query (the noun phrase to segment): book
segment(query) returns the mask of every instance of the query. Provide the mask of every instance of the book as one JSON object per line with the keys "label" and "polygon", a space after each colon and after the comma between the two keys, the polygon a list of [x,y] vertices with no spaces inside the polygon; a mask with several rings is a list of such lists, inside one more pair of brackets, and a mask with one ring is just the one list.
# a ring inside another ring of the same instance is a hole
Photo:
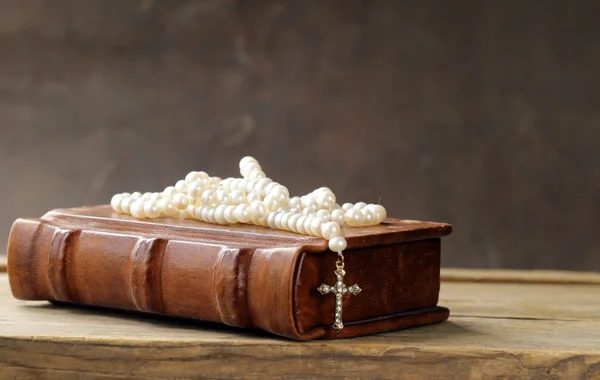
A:
{"label": "book", "polygon": [[249,225],[212,225],[193,220],[163,218],[150,220],[121,215],[104,205],[50,211],[38,219],[16,219],[11,230],[8,248],[8,270],[10,286],[14,297],[23,300],[39,300],[131,310],[219,323],[241,328],[260,329],[288,338],[303,340],[345,338],[440,322],[448,318],[450,310],[437,305],[440,287],[440,262],[441,238],[451,233],[450,224],[393,219],[388,217],[381,225],[366,227],[344,227],[343,232],[348,244],[344,252],[346,269],[345,284],[359,284],[362,291],[358,294],[344,294],[343,299],[344,328],[338,332],[331,326],[334,320],[335,295],[318,292],[320,284],[334,284],[336,253],[330,251],[325,239]]}

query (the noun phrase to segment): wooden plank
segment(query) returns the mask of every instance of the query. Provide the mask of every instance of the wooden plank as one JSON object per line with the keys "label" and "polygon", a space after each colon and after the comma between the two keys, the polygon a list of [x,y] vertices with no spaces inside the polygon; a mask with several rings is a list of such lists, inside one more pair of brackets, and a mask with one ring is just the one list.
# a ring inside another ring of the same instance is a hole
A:
{"label": "wooden plank", "polygon": [[[488,284],[443,283],[441,303],[451,308],[453,314],[448,322],[426,327],[337,341],[298,342],[277,338],[267,334],[168,318],[107,310],[53,306],[45,302],[26,302],[13,299],[10,295],[5,275],[0,275],[0,353],[0,378],[36,378],[43,376],[70,379],[143,377],[147,379],[206,377],[231,378],[406,378],[474,379],[505,376],[511,378],[600,378],[600,312],[594,294],[600,294],[600,286],[546,285],[503,283]],[[571,311],[560,314],[560,306]]]}
{"label": "wooden plank", "polygon": [[556,284],[589,284],[600,285],[600,273],[586,272],[553,271],[539,270],[528,271],[526,270],[502,270],[470,269],[442,268],[441,273],[442,281],[449,282],[499,282],[506,283],[510,282],[521,283]]}

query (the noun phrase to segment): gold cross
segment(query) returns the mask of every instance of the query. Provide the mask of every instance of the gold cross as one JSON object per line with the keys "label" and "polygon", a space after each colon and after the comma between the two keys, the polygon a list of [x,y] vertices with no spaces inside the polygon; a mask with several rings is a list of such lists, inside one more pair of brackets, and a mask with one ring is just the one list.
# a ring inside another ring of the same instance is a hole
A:
{"label": "gold cross", "polygon": [[337,269],[335,273],[337,277],[337,282],[332,286],[322,284],[318,289],[319,292],[324,295],[332,292],[336,296],[335,313],[335,321],[332,326],[338,334],[344,327],[342,320],[342,296],[347,293],[355,295],[359,294],[361,291],[360,287],[356,284],[348,287],[344,284],[344,275],[346,274],[343,268],[344,266],[343,261],[339,262],[336,262]]}

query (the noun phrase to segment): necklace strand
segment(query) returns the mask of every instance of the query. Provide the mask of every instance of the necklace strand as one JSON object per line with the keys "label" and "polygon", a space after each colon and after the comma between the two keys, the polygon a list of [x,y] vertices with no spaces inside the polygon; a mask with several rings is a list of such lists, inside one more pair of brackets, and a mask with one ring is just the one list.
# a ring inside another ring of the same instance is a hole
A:
{"label": "necklace strand", "polygon": [[288,189],[267,177],[257,160],[248,156],[241,159],[239,163],[241,178],[226,178],[212,177],[204,172],[192,171],[174,185],[167,187],[163,192],[151,193],[123,193],[114,195],[111,200],[111,206],[114,211],[140,218],[179,217],[198,220],[215,224],[250,224],[307,235],[321,237],[327,240],[330,250],[340,254],[346,247],[346,240],[342,234],[342,226],[347,225],[353,227],[375,225],[380,223],[386,218],[386,210],[382,205],[363,203],[365,202],[337,204],[335,195],[328,187],[322,187],[306,195],[290,197]]}

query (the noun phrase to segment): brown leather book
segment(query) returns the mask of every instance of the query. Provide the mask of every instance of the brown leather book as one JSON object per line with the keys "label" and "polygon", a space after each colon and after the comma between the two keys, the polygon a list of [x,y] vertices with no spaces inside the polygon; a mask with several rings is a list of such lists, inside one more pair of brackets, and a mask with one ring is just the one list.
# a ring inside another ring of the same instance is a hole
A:
{"label": "brown leather book", "polygon": [[220,323],[243,328],[259,328],[286,337],[300,340],[344,338],[439,322],[448,319],[449,310],[437,305],[440,286],[440,238],[452,232],[449,224],[388,219],[379,226],[344,228],[348,244],[345,254],[346,285],[358,284],[362,290],[358,295],[343,295],[343,329],[337,333],[331,326],[334,321],[335,295],[321,293],[317,290],[322,283],[334,285],[336,254],[328,250],[324,239],[247,225],[223,226],[207,224],[193,220],[166,219],[140,220],[113,212],[108,205],[51,211],[39,219],[18,219],[12,227],[8,249],[8,273],[13,296],[25,300],[45,300],[132,310]]}

